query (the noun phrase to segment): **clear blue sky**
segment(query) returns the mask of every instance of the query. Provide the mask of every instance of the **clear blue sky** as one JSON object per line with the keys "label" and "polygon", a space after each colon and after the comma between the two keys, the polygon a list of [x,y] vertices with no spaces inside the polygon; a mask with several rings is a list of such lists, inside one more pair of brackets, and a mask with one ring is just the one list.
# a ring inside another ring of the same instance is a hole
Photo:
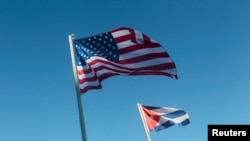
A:
{"label": "clear blue sky", "polygon": [[183,127],[174,126],[159,132],[151,132],[152,141],[207,141],[207,124],[250,124],[249,100],[250,96],[250,25],[250,0],[136,0],[66,0],[56,1],[42,0],[38,1],[28,0],[0,0],[0,107],[0,141],[81,141],[81,137],[74,83],[68,40],[68,35],[74,32],[76,39],[102,33],[115,28],[124,26],[134,28],[148,35],[155,40],[161,43],[176,63],[179,79],[175,80],[164,76],[117,76],[109,78],[103,81],[103,90],[92,90],[82,97],[88,141],[146,141],[146,137],[141,119],[136,104],[141,103],[153,106],[169,106],[185,109],[189,114],[191,123],[187,126]]}

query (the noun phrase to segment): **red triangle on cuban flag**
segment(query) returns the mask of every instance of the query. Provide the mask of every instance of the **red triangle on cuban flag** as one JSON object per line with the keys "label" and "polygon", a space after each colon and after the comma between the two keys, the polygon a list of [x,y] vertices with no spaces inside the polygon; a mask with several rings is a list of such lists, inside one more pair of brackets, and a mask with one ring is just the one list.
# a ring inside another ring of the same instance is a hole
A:
{"label": "red triangle on cuban flag", "polygon": [[157,127],[158,123],[158,122],[160,118],[160,117],[161,116],[156,113],[150,110],[149,110],[143,106],[142,105],[142,109],[145,121],[146,121],[147,126],[150,132],[151,131],[155,128],[156,125]]}

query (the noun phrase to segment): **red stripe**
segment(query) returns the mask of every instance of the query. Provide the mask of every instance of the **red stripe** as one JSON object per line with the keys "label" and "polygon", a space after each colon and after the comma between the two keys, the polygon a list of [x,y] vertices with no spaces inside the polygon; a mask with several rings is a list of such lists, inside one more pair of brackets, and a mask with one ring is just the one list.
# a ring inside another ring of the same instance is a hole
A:
{"label": "red stripe", "polygon": [[86,69],[82,70],[84,69],[77,69],[77,71],[78,75],[87,74],[92,72],[91,68]]}
{"label": "red stripe", "polygon": [[100,82],[107,78],[113,76],[118,75],[120,74],[114,73],[105,73],[99,76],[101,77],[99,78]]}
{"label": "red stripe", "polygon": [[150,38],[147,36],[143,34],[143,37],[144,43],[152,43]]}
{"label": "red stripe", "polygon": [[86,83],[87,82],[92,82],[97,81],[101,82],[105,79],[112,76],[119,75],[118,73],[113,73],[109,72],[111,73],[104,73],[102,74],[98,77],[96,77],[96,74],[94,77],[90,78],[84,78],[79,80],[79,83],[82,84]]}
{"label": "red stripe", "polygon": [[162,76],[162,75],[174,78],[174,79],[178,79],[177,75],[174,75],[166,72],[156,71],[144,72],[146,71],[142,72],[138,72],[136,71],[130,74],[131,75],[157,75],[158,77],[158,75]]}
{"label": "red stripe", "polygon": [[103,87],[100,85],[96,85],[98,86],[87,86],[82,89],[80,89],[80,93],[86,93],[88,90],[93,89],[101,89]]}
{"label": "red stripe", "polygon": [[[118,69],[124,69],[128,71],[128,72],[132,70],[134,70],[129,68],[119,66],[119,65],[114,64],[109,61],[99,59],[95,59],[90,62],[89,63],[90,66],[95,65],[97,63],[101,63],[113,66]],[[105,68],[107,67],[102,66]],[[95,68],[94,70],[96,70]],[[99,68],[98,70],[100,70]],[[114,71],[116,71],[115,69]]]}
{"label": "red stripe", "polygon": [[145,67],[139,68],[142,70],[161,70],[172,69],[176,68],[175,64],[172,62],[170,63],[165,63],[157,65],[153,65]]}
{"label": "red stripe", "polygon": [[123,54],[135,51],[142,49],[150,48],[154,49],[152,48],[159,48],[157,47],[162,48],[159,44],[155,43],[151,43],[149,44],[138,44],[126,47],[126,48],[119,49],[119,54]]}
{"label": "red stripe", "polygon": [[126,35],[118,37],[117,38],[116,36],[115,41],[117,44],[125,41],[131,40],[131,35]]}
{"label": "red stripe", "polygon": [[111,33],[123,30],[133,30],[130,28],[124,27],[120,27],[122,28],[119,28],[109,31]]}
{"label": "red stripe", "polygon": [[96,74],[92,77],[79,79],[79,83],[82,84],[86,82],[93,82],[99,79],[97,78]]}
{"label": "red stripe", "polygon": [[154,53],[146,54],[136,57],[124,60],[119,61],[120,64],[127,64],[140,62],[149,60],[153,59],[166,57],[166,58],[170,57],[164,52],[162,53]]}

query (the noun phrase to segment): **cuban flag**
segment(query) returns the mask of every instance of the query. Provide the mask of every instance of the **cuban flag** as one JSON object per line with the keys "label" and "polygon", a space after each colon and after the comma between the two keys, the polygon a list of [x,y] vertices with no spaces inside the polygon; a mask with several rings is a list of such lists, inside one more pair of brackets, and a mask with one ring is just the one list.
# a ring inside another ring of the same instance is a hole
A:
{"label": "cuban flag", "polygon": [[176,108],[168,107],[161,107],[147,106],[139,104],[138,103],[138,107],[141,113],[141,115],[144,121],[144,123],[148,131],[149,132],[153,131],[151,130],[159,131],[166,128],[170,127],[177,124],[178,125],[185,126],[190,123],[189,117],[187,113],[187,112],[184,111]]}

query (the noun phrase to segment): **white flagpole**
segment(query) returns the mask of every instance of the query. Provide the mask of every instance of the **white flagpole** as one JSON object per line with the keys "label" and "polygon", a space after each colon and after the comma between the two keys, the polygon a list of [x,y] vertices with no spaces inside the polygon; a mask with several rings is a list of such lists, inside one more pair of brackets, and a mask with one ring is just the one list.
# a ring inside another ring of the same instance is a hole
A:
{"label": "white flagpole", "polygon": [[138,103],[137,105],[140,113],[141,118],[143,122],[144,127],[147,137],[148,141],[152,141],[150,137],[149,132],[150,132],[146,124],[146,122],[144,118],[144,114],[141,108],[141,104]]}
{"label": "white flagpole", "polygon": [[80,124],[82,139],[82,141],[87,141],[87,138],[85,125],[83,113],[82,103],[81,99],[81,95],[79,87],[79,83],[77,74],[76,65],[74,49],[73,44],[74,35],[72,34],[68,36],[70,48],[71,57],[73,70],[75,83],[75,87],[77,99],[79,115]]}

